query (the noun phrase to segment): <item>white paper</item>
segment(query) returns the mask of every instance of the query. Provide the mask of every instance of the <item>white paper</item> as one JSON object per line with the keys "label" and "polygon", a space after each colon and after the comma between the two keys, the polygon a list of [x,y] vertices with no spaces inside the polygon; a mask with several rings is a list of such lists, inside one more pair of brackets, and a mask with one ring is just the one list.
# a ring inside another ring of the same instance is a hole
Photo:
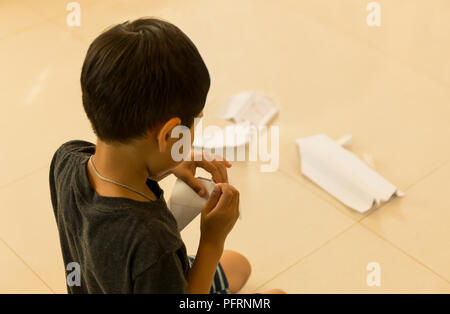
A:
{"label": "white paper", "polygon": [[259,128],[265,126],[274,118],[278,111],[273,102],[270,98],[262,94],[254,92],[243,92],[236,95],[229,97],[225,103],[219,109],[217,114],[220,118],[233,121],[235,124],[228,126],[224,129],[216,129],[207,133],[206,131],[200,136],[196,136],[193,145],[196,148],[208,148],[206,149],[233,147],[239,147],[247,144],[250,140],[252,132],[251,127],[255,127]]}
{"label": "white paper", "polygon": [[221,107],[220,107],[218,113],[217,111],[217,116],[223,119],[228,120],[232,120],[237,115],[240,110],[246,103],[250,98],[252,96],[252,92],[243,92],[232,96],[231,95]]}
{"label": "white paper", "polygon": [[183,230],[192,220],[200,214],[203,206],[206,202],[214,188],[215,184],[212,180],[201,178],[197,178],[204,186],[207,192],[205,197],[200,196],[182,180],[178,179],[175,184],[169,201],[169,207],[177,222],[179,231]]}
{"label": "white paper", "polygon": [[336,141],[337,143],[343,147],[347,148],[351,147],[352,143],[352,135],[345,135]]}
{"label": "white paper", "polygon": [[[179,231],[183,230],[188,224],[200,214],[203,207],[213,190],[215,185],[214,180],[198,177],[196,178],[202,183],[205,188],[207,193],[204,197],[199,196],[194,190],[183,181],[179,179],[176,180],[169,202],[169,209],[176,219]],[[241,208],[239,204],[239,219],[242,219]]]}
{"label": "white paper", "polygon": [[329,193],[335,197],[347,206],[356,210],[362,213],[379,206],[383,203],[388,201],[395,196],[401,196],[402,192],[398,191],[396,187],[364,163],[352,153],[343,148],[337,143],[327,136],[323,134],[299,139],[296,142],[300,152],[302,173]]}
{"label": "white paper", "polygon": [[278,112],[278,110],[270,98],[260,93],[252,92],[243,92],[236,95],[229,97],[219,110],[217,114],[221,119],[232,120],[237,123],[247,123],[254,126],[266,126],[275,116]]}

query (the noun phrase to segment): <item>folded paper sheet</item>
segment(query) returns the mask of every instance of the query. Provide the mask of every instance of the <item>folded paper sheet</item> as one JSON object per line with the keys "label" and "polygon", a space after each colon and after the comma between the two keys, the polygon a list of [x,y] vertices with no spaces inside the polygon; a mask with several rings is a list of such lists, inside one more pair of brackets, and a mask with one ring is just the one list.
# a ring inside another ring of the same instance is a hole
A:
{"label": "folded paper sheet", "polygon": [[296,140],[300,152],[302,173],[307,177],[343,203],[347,206],[363,213],[388,201],[393,197],[404,195],[397,188],[372,169],[365,164],[355,155],[342,147],[326,135],[317,135]]}
{"label": "folded paper sheet", "polygon": [[239,147],[247,144],[251,139],[252,129],[264,127],[273,119],[278,112],[278,110],[270,98],[260,93],[252,92],[243,92],[236,95],[229,97],[225,103],[220,108],[217,114],[220,118],[233,121],[235,124],[228,126],[224,129],[214,128],[211,132],[206,132],[200,136],[196,136],[193,145],[196,148],[204,148],[209,149],[231,147]]}
{"label": "folded paper sheet", "polygon": [[227,120],[232,120],[237,123],[247,123],[254,126],[265,126],[274,118],[278,111],[273,102],[270,98],[260,93],[254,92],[243,92],[230,97],[229,97],[219,110],[217,114],[220,118]]}
{"label": "folded paper sheet", "polygon": [[179,231],[183,230],[201,211],[202,207],[206,202],[211,192],[213,191],[215,184],[212,180],[201,178],[196,178],[199,179],[206,189],[207,194],[204,198],[200,196],[190,187],[186,183],[179,179],[178,178],[175,184],[169,201],[169,207],[177,222]]}
{"label": "folded paper sheet", "polygon": [[[212,180],[199,177],[196,178],[205,186],[207,192],[205,196],[201,197],[190,187],[183,181],[178,178],[175,184],[169,201],[169,208],[176,219],[179,231],[183,230],[188,224],[200,214],[203,207],[214,188],[215,184]],[[239,219],[242,219],[241,208],[239,204]]]}

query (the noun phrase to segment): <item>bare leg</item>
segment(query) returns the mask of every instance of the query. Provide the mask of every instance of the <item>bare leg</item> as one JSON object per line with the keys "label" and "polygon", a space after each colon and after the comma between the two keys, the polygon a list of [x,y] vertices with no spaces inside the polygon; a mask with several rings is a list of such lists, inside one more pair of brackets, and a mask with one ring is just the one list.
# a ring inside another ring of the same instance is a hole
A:
{"label": "bare leg", "polygon": [[[251,271],[251,266],[248,260],[241,254],[237,252],[229,250],[224,250],[220,262],[227,278],[229,285],[230,290],[232,294],[239,292],[244,285],[247,281],[250,275]],[[278,289],[273,289],[260,292],[263,294],[286,294],[286,292],[282,290]]]}
{"label": "bare leg", "polygon": [[228,250],[224,250],[220,262],[224,271],[229,284],[230,291],[234,294],[241,290],[241,289],[247,281],[250,275],[251,271],[251,267],[249,261],[242,255],[234,251]]}
{"label": "bare leg", "polygon": [[278,289],[270,289],[272,290],[267,290],[260,293],[262,294],[286,294],[286,292],[282,290]]}

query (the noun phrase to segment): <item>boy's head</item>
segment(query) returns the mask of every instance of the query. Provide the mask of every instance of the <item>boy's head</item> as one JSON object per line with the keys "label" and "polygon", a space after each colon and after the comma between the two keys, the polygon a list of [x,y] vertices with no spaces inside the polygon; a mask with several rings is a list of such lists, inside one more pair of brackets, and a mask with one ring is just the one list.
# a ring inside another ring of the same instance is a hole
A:
{"label": "boy's head", "polygon": [[95,133],[100,140],[106,143],[117,143],[126,144],[134,140],[147,137],[149,131],[161,128],[170,121],[168,131],[173,124],[180,124],[191,128],[195,117],[202,112],[210,85],[210,78],[207,68],[194,44],[179,28],[167,22],[153,18],[143,18],[131,22],[129,21],[109,28],[94,40],[89,48],[82,68],[81,81],[83,105]]}
{"label": "boy's head", "polygon": [[82,68],[81,81],[83,104],[87,115],[98,138],[105,142],[115,142],[126,143],[131,140],[144,136],[146,132],[175,117],[179,117],[183,126],[191,127],[194,119],[203,109],[210,84],[210,78],[207,68],[194,44],[179,28],[167,22],[153,18],[143,18],[130,22],[128,21],[110,28],[95,39],[90,46]]}

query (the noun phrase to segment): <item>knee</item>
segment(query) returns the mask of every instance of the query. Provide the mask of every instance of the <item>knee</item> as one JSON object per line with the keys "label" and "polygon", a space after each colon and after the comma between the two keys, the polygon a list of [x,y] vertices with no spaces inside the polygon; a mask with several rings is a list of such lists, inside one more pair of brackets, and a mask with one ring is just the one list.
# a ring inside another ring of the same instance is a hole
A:
{"label": "knee", "polygon": [[220,261],[225,273],[228,280],[230,290],[232,293],[236,293],[244,286],[248,279],[250,275],[251,271],[251,266],[249,262],[246,257],[241,254],[234,251],[225,250]]}
{"label": "knee", "polygon": [[245,277],[248,278],[250,275],[252,270],[251,265],[247,258],[243,255],[235,251],[230,250],[226,250],[225,249],[224,254],[226,254],[229,259],[233,261],[232,263],[235,268],[235,269],[239,269],[241,274]]}

